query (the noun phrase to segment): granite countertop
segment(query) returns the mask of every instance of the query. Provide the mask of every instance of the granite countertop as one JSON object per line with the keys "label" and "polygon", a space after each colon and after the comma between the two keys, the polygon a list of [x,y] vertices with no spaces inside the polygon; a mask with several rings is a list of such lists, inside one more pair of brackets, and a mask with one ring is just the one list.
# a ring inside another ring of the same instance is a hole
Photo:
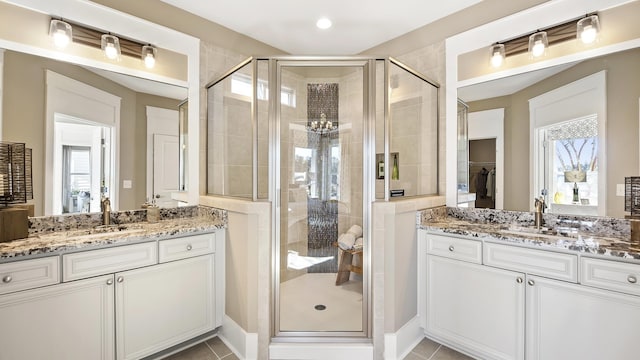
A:
{"label": "granite countertop", "polygon": [[533,227],[507,224],[503,223],[480,222],[450,217],[445,217],[421,222],[418,228],[438,233],[469,236],[484,240],[541,248],[547,250],[554,250],[575,252],[581,254],[589,254],[612,257],[619,259],[629,260],[640,263],[640,250],[631,248],[630,237],[617,234],[598,234],[583,232],[578,229],[566,228],[555,228],[556,234],[537,233]]}
{"label": "granite countertop", "polygon": [[211,232],[217,229],[226,228],[226,221],[206,216],[193,217],[162,220],[156,223],[139,222],[117,225],[100,226],[91,228],[35,234],[31,234],[28,238],[15,240],[8,242],[0,243],[0,262],[16,260],[21,257],[53,255],[81,250],[149,241],[171,237],[184,236],[193,234]]}

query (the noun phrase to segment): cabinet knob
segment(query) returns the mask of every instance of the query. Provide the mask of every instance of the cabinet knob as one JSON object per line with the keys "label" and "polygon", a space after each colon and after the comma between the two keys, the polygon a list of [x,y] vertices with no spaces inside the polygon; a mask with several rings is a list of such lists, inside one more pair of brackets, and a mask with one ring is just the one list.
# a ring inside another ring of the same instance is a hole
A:
{"label": "cabinet knob", "polygon": [[192,245],[190,244],[188,244],[186,248],[188,252],[189,251],[192,250]]}
{"label": "cabinet knob", "polygon": [[448,249],[450,250],[448,251],[454,251],[454,246],[452,245],[450,245]]}
{"label": "cabinet knob", "polygon": [[12,281],[12,277],[11,275],[7,275],[2,278],[3,283],[10,283]]}
{"label": "cabinet knob", "polygon": [[531,279],[527,281],[528,285],[532,286],[536,284],[535,283],[533,279]]}
{"label": "cabinet knob", "polygon": [[122,283],[124,280],[123,276],[119,276],[117,279],[117,281],[118,283]]}
{"label": "cabinet knob", "polygon": [[106,282],[107,285],[112,285],[114,281],[112,280],[114,279],[108,279]]}
{"label": "cabinet knob", "polygon": [[518,284],[523,283],[523,279],[522,277],[518,277],[516,280],[516,281]]}
{"label": "cabinet knob", "polygon": [[635,284],[637,282],[637,278],[633,275],[629,275],[627,278],[627,281],[630,283]]}

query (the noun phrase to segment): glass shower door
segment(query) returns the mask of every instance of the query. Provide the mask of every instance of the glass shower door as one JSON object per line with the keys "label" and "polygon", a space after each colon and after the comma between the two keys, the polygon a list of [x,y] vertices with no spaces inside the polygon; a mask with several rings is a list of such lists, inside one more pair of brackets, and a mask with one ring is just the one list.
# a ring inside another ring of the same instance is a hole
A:
{"label": "glass shower door", "polygon": [[364,63],[341,66],[315,66],[302,62],[283,62],[279,67],[280,100],[279,105],[279,186],[280,190],[279,225],[279,250],[278,303],[276,307],[276,335],[362,336],[366,328],[366,295],[363,296],[363,256],[365,244],[363,230],[363,136],[365,88]]}

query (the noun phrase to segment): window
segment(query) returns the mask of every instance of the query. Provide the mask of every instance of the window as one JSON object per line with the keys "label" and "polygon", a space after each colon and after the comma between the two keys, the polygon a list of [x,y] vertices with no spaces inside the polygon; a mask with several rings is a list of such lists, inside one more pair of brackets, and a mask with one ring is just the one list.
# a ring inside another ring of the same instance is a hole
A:
{"label": "window", "polygon": [[90,212],[91,170],[91,147],[77,146],[63,146],[63,213]]}
{"label": "window", "polygon": [[[236,73],[231,76],[231,93],[251,98],[252,94],[252,79],[250,75]],[[292,107],[296,107],[296,99],[295,90],[289,88],[283,87],[281,91],[281,104]],[[259,100],[268,100],[268,84],[266,80],[258,79],[257,98]]]}

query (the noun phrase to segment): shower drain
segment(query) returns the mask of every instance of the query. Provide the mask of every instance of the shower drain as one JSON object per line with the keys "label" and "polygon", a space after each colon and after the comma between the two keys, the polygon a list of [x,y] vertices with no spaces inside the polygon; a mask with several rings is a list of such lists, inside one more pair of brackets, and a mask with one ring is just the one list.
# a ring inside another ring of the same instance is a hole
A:
{"label": "shower drain", "polygon": [[317,305],[316,305],[313,307],[317,310],[321,311],[326,309],[326,306],[321,304]]}

